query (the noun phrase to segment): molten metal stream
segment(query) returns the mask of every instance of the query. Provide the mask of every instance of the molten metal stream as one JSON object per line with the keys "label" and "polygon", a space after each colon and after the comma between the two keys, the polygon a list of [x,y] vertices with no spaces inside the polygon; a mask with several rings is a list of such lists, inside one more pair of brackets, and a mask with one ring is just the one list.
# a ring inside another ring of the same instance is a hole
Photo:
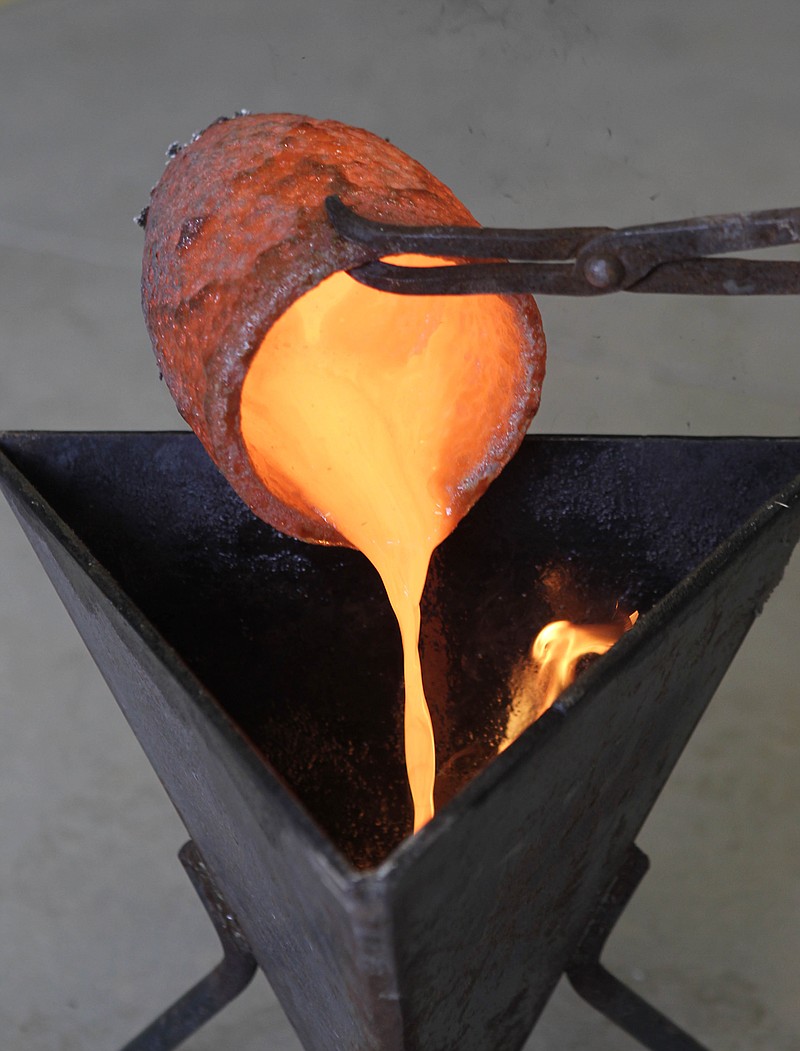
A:
{"label": "molten metal stream", "polygon": [[[293,304],[270,329],[251,366],[241,392],[241,431],[254,467],[269,489],[286,503],[322,517],[371,560],[380,575],[399,624],[404,651],[406,764],[413,802],[415,832],[432,817],[436,763],[433,731],[424,692],[419,654],[420,603],[432,550],[455,528],[454,498],[463,486],[474,487],[514,409],[515,392],[509,388],[508,361],[518,354],[518,334],[510,306],[498,297],[394,297],[365,287],[341,273],[332,275]],[[447,260],[403,255],[397,260],[412,265],[442,265]]]}

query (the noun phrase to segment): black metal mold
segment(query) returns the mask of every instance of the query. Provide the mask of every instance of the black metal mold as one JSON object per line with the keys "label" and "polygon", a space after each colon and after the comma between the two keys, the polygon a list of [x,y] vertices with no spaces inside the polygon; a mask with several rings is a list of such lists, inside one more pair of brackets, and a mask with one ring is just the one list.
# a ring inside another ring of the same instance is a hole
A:
{"label": "black metal mold", "polygon": [[2,483],[22,524],[241,925],[306,1048],[508,1050],[521,1045],[579,942],[598,898],[610,882],[755,615],[779,577],[800,530],[800,442],[790,439],[554,438],[532,440],[436,557],[426,605],[425,665],[448,769],[481,765],[491,753],[506,708],[508,674],[541,624],[554,615],[595,617],[618,601],[647,611],[633,631],[579,680],[562,701],[450,802],[421,834],[396,846],[408,806],[398,754],[399,661],[396,631],[374,574],[354,552],[310,548],[277,535],[243,509],[189,434],[4,435]]}

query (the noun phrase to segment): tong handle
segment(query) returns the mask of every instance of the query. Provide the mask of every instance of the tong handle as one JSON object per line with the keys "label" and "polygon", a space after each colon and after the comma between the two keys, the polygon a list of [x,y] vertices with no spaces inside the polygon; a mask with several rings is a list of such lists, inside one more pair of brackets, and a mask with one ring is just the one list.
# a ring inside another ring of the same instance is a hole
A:
{"label": "tong handle", "polygon": [[706,255],[714,255],[800,243],[800,207],[710,216],[613,230],[592,238],[581,248],[576,257],[576,267],[584,273],[589,282],[599,288],[609,287],[630,289],[658,267],[671,263],[700,261]]}

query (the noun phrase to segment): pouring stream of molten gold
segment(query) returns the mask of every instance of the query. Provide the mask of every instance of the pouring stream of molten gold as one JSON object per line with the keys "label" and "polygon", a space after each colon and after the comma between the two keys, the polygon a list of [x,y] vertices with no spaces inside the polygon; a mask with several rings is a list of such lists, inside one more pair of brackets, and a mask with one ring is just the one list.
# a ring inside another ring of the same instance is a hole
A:
{"label": "pouring stream of molten gold", "polygon": [[[436,762],[433,730],[424,692],[419,654],[420,603],[432,550],[455,528],[454,495],[486,461],[513,412],[516,392],[510,388],[508,361],[519,352],[513,312],[500,297],[395,297],[371,290],[342,273],[332,275],[293,304],[269,330],[246,376],[241,397],[241,430],[252,463],[267,487],[287,504],[321,516],[371,560],[380,575],[399,624],[404,652],[406,764],[413,802],[415,832],[432,817]],[[413,265],[442,265],[446,260],[405,255],[398,260]]]}

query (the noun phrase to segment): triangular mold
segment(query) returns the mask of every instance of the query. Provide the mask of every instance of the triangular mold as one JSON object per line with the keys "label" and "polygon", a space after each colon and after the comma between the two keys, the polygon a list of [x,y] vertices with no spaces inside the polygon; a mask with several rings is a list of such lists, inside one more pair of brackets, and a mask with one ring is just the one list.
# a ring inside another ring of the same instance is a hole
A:
{"label": "triangular mold", "polygon": [[510,1051],[521,1045],[576,946],[596,900],[617,868],[758,610],[779,578],[800,530],[800,442],[792,439],[560,438],[532,439],[436,556],[426,601],[425,665],[447,767],[442,791],[451,795],[462,774],[488,762],[507,708],[509,675],[537,629],[554,616],[603,618],[618,603],[645,612],[634,629],[570,689],[561,702],[458,794],[420,835],[397,846],[408,816],[399,739],[400,659],[396,628],[374,573],[355,552],[308,547],[274,533],[245,510],[190,434],[24,434],[1,436],[0,480],[32,543],[223,891],[307,1049]]}

